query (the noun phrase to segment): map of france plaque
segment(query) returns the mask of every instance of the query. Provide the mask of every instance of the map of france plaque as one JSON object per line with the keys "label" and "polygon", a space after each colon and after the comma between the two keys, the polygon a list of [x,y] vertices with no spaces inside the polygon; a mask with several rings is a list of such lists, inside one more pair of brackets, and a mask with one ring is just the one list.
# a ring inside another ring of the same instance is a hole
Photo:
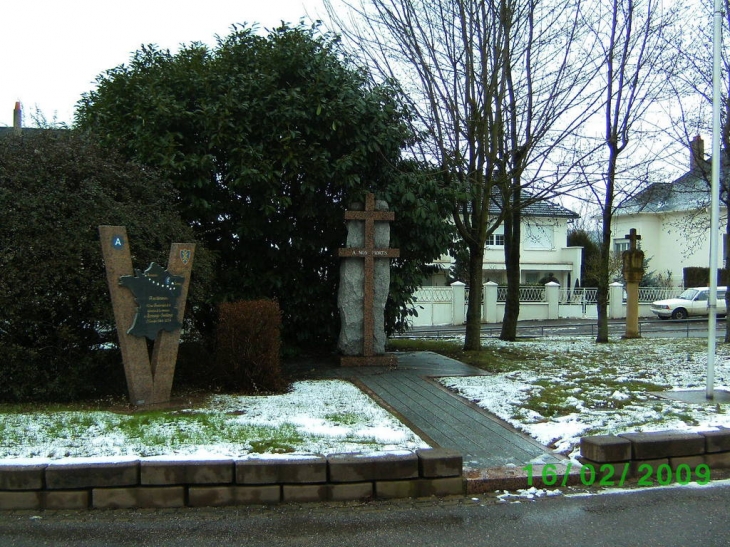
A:
{"label": "map of france plaque", "polygon": [[181,293],[185,277],[172,275],[153,261],[144,273],[135,268],[135,276],[128,275],[120,277],[119,284],[130,289],[134,295],[138,308],[132,326],[127,332],[132,335],[155,340],[159,332],[163,330],[170,332],[180,329],[182,325],[178,319],[177,300]]}

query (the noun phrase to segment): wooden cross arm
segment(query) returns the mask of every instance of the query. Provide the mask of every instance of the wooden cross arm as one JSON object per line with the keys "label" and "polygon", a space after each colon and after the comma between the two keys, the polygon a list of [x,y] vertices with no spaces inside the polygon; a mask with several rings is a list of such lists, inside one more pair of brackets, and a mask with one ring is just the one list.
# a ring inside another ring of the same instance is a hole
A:
{"label": "wooden cross arm", "polygon": [[379,258],[395,258],[400,256],[400,249],[390,249],[392,248],[381,249],[351,248],[340,248],[338,251],[338,256],[342,258],[364,258],[368,257]]}

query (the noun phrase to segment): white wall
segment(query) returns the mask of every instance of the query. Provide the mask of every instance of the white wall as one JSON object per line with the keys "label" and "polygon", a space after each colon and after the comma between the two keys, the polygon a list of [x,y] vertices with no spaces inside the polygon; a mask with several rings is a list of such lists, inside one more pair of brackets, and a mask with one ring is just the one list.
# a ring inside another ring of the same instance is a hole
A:
{"label": "white wall", "polygon": [[[663,275],[667,271],[672,272],[672,281],[675,286],[682,286],[683,267],[709,267],[709,215],[705,213],[695,216],[690,220],[687,213],[669,213],[665,214],[643,214],[615,216],[612,228],[612,240],[621,239],[633,227],[641,237],[640,246],[649,262],[649,269]],[[723,218],[720,223],[718,251],[719,263],[722,267],[722,234],[724,233],[725,219]]]}

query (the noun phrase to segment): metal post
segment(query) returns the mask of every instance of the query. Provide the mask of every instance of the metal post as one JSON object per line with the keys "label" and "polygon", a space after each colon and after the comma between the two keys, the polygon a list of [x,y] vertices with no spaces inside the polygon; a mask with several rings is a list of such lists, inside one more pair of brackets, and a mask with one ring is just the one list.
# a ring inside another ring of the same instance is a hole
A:
{"label": "metal post", "polygon": [[713,63],[713,128],[711,198],[710,255],[710,279],[708,339],[707,379],[706,392],[706,399],[714,399],[714,370],[716,346],[717,290],[717,269],[718,259],[717,255],[719,222],[719,183],[720,161],[720,107],[721,93],[720,95],[722,24],[722,0],[714,0]]}

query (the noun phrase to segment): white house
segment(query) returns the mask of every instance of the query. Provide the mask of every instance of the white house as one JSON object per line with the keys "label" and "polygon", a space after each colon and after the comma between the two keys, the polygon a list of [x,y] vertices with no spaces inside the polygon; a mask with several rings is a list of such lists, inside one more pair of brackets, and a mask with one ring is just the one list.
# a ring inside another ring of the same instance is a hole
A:
{"label": "white house", "polygon": [[[543,200],[526,205],[523,214],[520,253],[520,281],[524,284],[537,284],[542,280],[552,276],[563,288],[573,287],[580,276],[582,261],[582,247],[568,247],[567,242],[568,223],[573,220],[579,218],[579,215],[559,205]],[[504,228],[500,225],[487,241],[483,265],[483,282],[494,282],[501,285],[506,284],[506,273],[504,255]],[[432,276],[431,285],[438,286],[446,284],[448,271],[454,263],[453,257],[445,255],[435,263],[441,267],[442,273]],[[495,209],[494,214],[499,214]]]}
{"label": "white house", "polygon": [[[678,287],[683,284],[683,267],[709,267],[710,193],[709,183],[712,164],[704,159],[704,143],[699,135],[690,142],[688,171],[672,182],[652,184],[623,204],[615,212],[612,225],[613,250],[618,253],[629,248],[629,241],[626,236],[633,227],[641,237],[639,244],[649,262],[649,268],[661,274],[670,273],[672,284]],[[727,211],[721,202],[718,256],[722,257],[724,232],[727,220]]]}

